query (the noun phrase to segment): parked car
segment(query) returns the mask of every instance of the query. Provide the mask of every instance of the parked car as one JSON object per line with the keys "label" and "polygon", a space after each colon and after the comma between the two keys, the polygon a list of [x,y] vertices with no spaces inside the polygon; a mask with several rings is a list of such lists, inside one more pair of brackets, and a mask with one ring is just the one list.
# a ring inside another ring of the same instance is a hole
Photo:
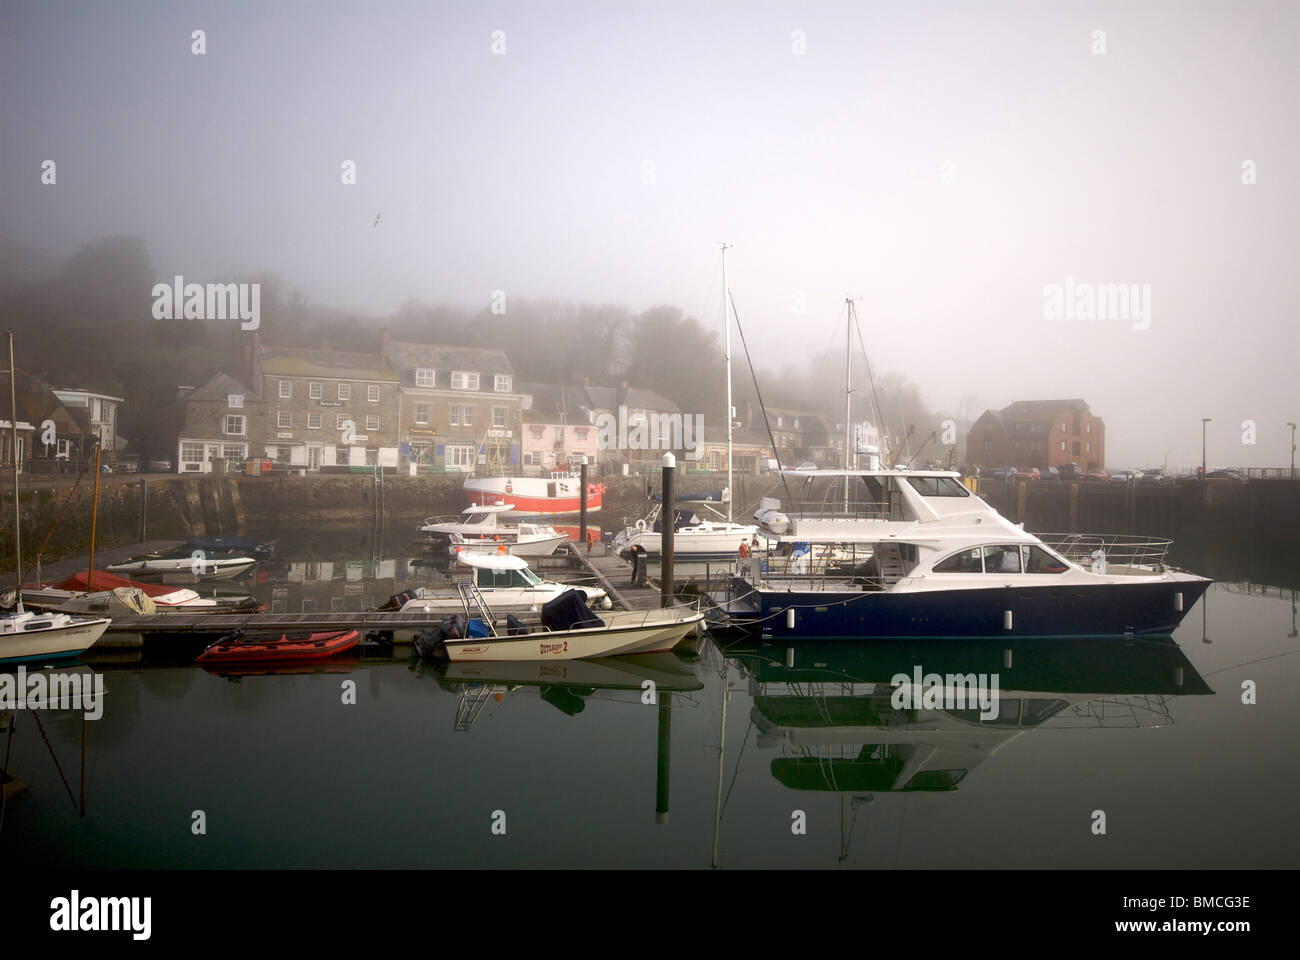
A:
{"label": "parked car", "polygon": [[117,473],[138,473],[140,470],[140,460],[138,456],[128,455],[118,459],[115,469]]}
{"label": "parked car", "polygon": [[1023,471],[1018,474],[1018,476],[1033,480],[1038,480],[1042,479],[1042,474],[1038,468],[1031,468],[1027,471]]}
{"label": "parked car", "polygon": [[1137,478],[1138,482],[1143,484],[1154,483],[1167,485],[1175,483],[1177,479],[1174,475],[1161,468],[1150,468],[1140,472]]}
{"label": "parked car", "polygon": [[1229,469],[1223,469],[1209,472],[1205,475],[1205,479],[1220,479],[1244,481],[1247,478],[1238,471]]}
{"label": "parked car", "polygon": [[162,458],[149,460],[147,467],[148,471],[153,472],[171,472],[174,468],[173,463],[170,459]]}
{"label": "parked car", "polygon": [[1089,480],[1107,480],[1108,476],[1107,472],[1103,470],[1090,470],[1092,471],[1087,471],[1082,474],[1082,479]]}
{"label": "parked car", "polygon": [[1012,467],[997,468],[993,474],[994,479],[1011,479],[1015,477],[1018,472],[1016,468]]}
{"label": "parked car", "polygon": [[1121,471],[1109,475],[1108,480],[1112,482],[1130,483],[1134,478],[1133,473]]}
{"label": "parked car", "polygon": [[1061,478],[1061,473],[1057,468],[1049,467],[1042,470],[1042,479],[1057,481]]}

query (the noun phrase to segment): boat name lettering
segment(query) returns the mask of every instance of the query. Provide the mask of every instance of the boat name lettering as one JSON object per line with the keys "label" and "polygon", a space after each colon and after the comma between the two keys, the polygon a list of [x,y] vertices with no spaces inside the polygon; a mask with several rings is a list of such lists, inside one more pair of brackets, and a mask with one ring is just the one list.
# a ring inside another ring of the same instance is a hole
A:
{"label": "boat name lettering", "polygon": [[567,652],[567,641],[562,642],[544,643],[539,644],[539,654],[544,655],[554,653]]}

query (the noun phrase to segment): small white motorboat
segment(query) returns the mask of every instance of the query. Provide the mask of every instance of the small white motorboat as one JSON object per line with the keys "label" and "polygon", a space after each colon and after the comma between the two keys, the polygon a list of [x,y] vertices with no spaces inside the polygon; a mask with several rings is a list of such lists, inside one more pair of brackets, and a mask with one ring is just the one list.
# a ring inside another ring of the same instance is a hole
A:
{"label": "small white motorboat", "polygon": [[570,660],[669,651],[702,623],[704,614],[697,606],[601,613],[599,618],[587,607],[578,591],[567,592],[543,607],[539,624],[526,624],[513,617],[498,620],[472,583],[458,584],[468,619],[455,617],[449,629],[437,628],[436,636],[419,638],[416,649],[431,649],[453,662]]}
{"label": "small white motorboat", "polygon": [[256,558],[243,555],[216,555],[183,547],[162,553],[140,555],[105,567],[110,572],[137,577],[144,576],[159,576],[167,574],[189,574],[203,578],[216,579],[231,579],[245,574],[258,562]]}
{"label": "small white motorboat", "polygon": [[[523,558],[506,554],[468,552],[459,555],[459,562],[471,569],[473,585],[496,611],[538,611],[547,603],[569,590],[575,589],[584,594],[588,603],[610,609],[612,604],[604,589],[540,579]],[[464,605],[460,593],[454,589],[419,588],[396,595],[380,610],[396,609],[402,612],[435,612],[454,613],[462,610]]]}
{"label": "small white motorboat", "polygon": [[102,636],[111,620],[106,617],[95,618],[79,617],[61,613],[37,613],[23,609],[20,604],[17,610],[0,614],[0,663],[28,662],[75,657],[89,648]]}
{"label": "small white motorboat", "polygon": [[514,512],[512,505],[502,503],[466,508],[459,517],[429,517],[419,529],[427,539],[437,544],[447,540],[449,554],[453,556],[464,552],[495,553],[504,548],[505,552],[517,556],[550,556],[568,538],[549,524],[532,521],[511,525],[501,523],[499,517]]}

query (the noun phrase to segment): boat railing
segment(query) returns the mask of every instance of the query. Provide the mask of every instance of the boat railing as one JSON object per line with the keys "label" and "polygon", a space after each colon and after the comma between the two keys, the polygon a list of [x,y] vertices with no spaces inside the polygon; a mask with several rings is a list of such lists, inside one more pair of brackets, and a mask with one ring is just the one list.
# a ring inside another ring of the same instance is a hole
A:
{"label": "boat railing", "polygon": [[422,522],[421,526],[427,526],[437,524],[464,523],[464,515],[439,515],[424,518]]}
{"label": "boat railing", "polygon": [[1034,535],[1051,549],[1073,563],[1093,572],[1148,574],[1163,571],[1167,563],[1167,555],[1173,540],[1124,535],[1064,534],[1043,533]]}
{"label": "boat railing", "polygon": [[[474,580],[462,579],[456,583],[458,593],[462,602],[467,620],[481,619],[493,637],[498,636],[495,625],[495,618],[482,593]],[[473,613],[476,608],[478,613]]]}
{"label": "boat railing", "polygon": [[790,518],[808,520],[887,520],[893,517],[892,505],[885,501],[828,500],[794,500],[786,513]]}

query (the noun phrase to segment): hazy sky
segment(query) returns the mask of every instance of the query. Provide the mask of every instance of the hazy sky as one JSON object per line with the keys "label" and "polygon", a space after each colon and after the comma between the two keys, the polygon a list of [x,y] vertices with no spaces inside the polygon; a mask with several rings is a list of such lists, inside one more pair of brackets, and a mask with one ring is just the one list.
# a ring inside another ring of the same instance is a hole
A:
{"label": "hazy sky", "polygon": [[[64,256],[85,241],[120,232],[144,237],[160,274],[204,283],[238,271],[273,270],[320,302],[383,316],[409,297],[484,305],[497,288],[511,296],[621,302],[637,311],[664,301],[720,323],[718,240],[730,241],[730,282],[758,363],[774,368],[839,341],[843,296],[856,295],[875,367],[917,380],[931,406],[951,413],[971,394],[979,411],[1018,399],[1083,396],[1108,423],[1108,466],[1199,463],[1202,416],[1211,416],[1211,463],[1273,466],[1289,461],[1288,420],[1300,419],[1300,260],[1296,234],[1300,211],[1300,3],[615,3],[32,3],[7,0],[0,9],[0,227],[6,240]],[[1074,283],[1151,285],[1148,320],[1046,318],[1044,286]],[[57,162],[57,185],[40,184],[42,161]],[[1257,446],[1240,443],[1245,419],[1257,422]],[[206,31],[206,54],[191,53],[194,29]],[[340,182],[345,160],[356,161],[356,185]]]}

